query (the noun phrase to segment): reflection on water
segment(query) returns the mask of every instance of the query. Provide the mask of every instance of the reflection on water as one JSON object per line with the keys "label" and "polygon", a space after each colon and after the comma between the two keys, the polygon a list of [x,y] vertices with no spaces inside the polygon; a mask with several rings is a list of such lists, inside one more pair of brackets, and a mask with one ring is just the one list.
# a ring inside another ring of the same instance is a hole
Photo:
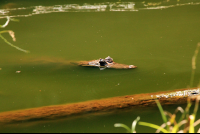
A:
{"label": "reflection on water", "polygon": [[[153,2],[111,2],[95,3],[91,4],[89,3],[79,4],[73,3],[75,4],[54,5],[50,6],[44,6],[38,5],[40,6],[24,7],[12,8],[13,6],[14,5],[13,3],[9,3],[1,8],[3,8],[4,9],[0,9],[0,15],[2,16],[6,16],[11,12],[15,11],[16,10],[21,11],[21,14],[19,11],[18,14],[13,14],[10,16],[15,17],[26,17],[31,16],[37,14],[42,14],[56,12],[95,12],[114,11],[135,11],[153,9],[164,9],[172,7],[182,6],[189,5],[199,5],[200,3],[198,0],[194,2],[187,0],[182,1],[176,0],[163,0],[165,1]],[[28,14],[23,14],[24,12],[28,12]],[[11,5],[13,5],[12,6],[8,6]]]}

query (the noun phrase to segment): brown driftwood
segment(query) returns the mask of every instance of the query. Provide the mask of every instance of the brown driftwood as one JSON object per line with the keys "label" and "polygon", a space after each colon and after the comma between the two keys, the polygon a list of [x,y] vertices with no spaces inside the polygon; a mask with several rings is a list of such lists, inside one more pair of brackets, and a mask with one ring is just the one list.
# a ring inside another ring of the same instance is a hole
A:
{"label": "brown driftwood", "polygon": [[[74,115],[77,116],[86,114],[91,113],[98,113],[103,111],[106,112],[110,112],[110,111],[126,109],[138,107],[149,107],[156,106],[155,99],[157,99],[160,101],[161,105],[180,104],[185,104],[187,101],[188,95],[193,95],[197,93],[199,93],[199,89],[193,89],[196,91],[189,91],[185,89],[179,89],[181,90],[176,90],[163,92],[150,93],[142,94],[130,95],[118,97],[106,98],[108,99],[95,100],[83,102],[71,104],[57,105],[40,107],[38,108],[34,108],[22,110],[13,111],[5,112],[0,113],[0,122],[1,124],[27,121],[40,120],[57,119],[65,117],[70,117]],[[179,96],[181,91],[186,95]],[[177,93],[176,95],[173,93]]]}

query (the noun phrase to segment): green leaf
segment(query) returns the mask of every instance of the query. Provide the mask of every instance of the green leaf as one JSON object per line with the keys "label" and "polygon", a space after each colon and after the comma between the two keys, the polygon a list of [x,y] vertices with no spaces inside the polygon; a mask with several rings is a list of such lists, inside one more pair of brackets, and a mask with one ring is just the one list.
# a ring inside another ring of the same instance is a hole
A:
{"label": "green leaf", "polygon": [[172,130],[171,133],[177,133],[179,131],[179,127],[182,125],[187,123],[187,120],[182,120],[182,121],[175,125]]}
{"label": "green leaf", "polygon": [[165,129],[157,125],[150,123],[144,122],[140,122],[137,124],[141,125],[151,127],[151,128],[160,129],[160,131],[162,131],[164,133],[168,133],[170,132]]}
{"label": "green leaf", "polygon": [[121,123],[118,123],[114,124],[114,127],[120,127],[124,128],[130,133],[132,133],[131,129],[126,125]]}
{"label": "green leaf", "polygon": [[184,112],[180,118],[178,122],[178,123],[182,121],[185,117],[188,113],[189,115],[189,110],[192,104],[191,103],[189,99],[187,101],[187,105]]}
{"label": "green leaf", "polygon": [[161,105],[158,100],[155,100],[157,105],[159,109],[163,120],[167,127],[168,132],[169,130],[169,126],[167,124],[167,118],[164,113],[164,111]]}
{"label": "green leaf", "polygon": [[194,114],[189,116],[190,120],[189,133],[194,133],[194,122],[195,118]]}
{"label": "green leaf", "polygon": [[132,125],[132,133],[135,132],[136,125],[137,123],[140,119],[139,115],[133,122]]}

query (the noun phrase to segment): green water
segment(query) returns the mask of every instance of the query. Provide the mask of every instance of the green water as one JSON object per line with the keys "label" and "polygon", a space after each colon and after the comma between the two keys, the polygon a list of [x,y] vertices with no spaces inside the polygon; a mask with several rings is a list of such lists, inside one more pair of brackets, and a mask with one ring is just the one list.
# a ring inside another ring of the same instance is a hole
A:
{"label": "green water", "polygon": [[[19,22],[9,22],[8,26],[1,30],[14,30],[17,41],[14,43],[7,33],[2,34],[5,38],[13,44],[19,47],[31,51],[28,54],[20,51],[8,45],[2,40],[0,40],[0,103],[1,105],[0,112],[37,107],[60,104],[72,103],[118,96],[128,95],[185,88],[190,85],[191,71],[191,60],[198,42],[200,42],[200,1],[181,1],[182,3],[175,1],[158,1],[150,3],[127,1],[134,3],[134,7],[130,7],[130,2],[128,8],[123,7],[124,2],[121,2],[121,7],[115,3],[118,1],[95,1],[80,1],[34,1],[30,2],[17,0],[9,2],[6,1],[1,3],[0,11],[6,11],[1,15],[0,24],[4,24],[6,20],[5,16],[9,16],[20,20]],[[23,124],[17,124],[21,127],[13,127],[11,132],[124,132],[123,129],[114,128],[113,124],[119,122],[131,125],[132,121],[139,115],[133,112],[124,112],[101,116],[82,117],[71,120],[57,121],[46,123],[40,123],[29,126]],[[92,60],[106,57],[111,56],[115,62],[120,63],[139,66],[138,68],[130,70],[124,70],[91,68],[76,66],[70,63],[70,61]],[[157,109],[152,112],[151,110],[140,115],[146,121],[161,124],[161,119],[154,120],[159,112]],[[115,4],[115,7],[98,10],[92,9],[87,5],[83,10],[84,3],[88,3],[91,5],[110,5]],[[196,87],[199,82],[200,70],[199,68],[200,64],[198,55],[197,60],[195,76],[193,86]],[[79,9],[66,8],[58,10],[57,5],[61,7],[71,6],[73,4],[77,4]],[[0,131],[5,132],[10,132],[11,128],[1,127]],[[147,129],[145,130],[138,126],[138,131],[154,131]],[[157,4],[151,7],[152,3]],[[168,109],[173,111],[173,107]],[[17,74],[16,71],[22,71]]]}

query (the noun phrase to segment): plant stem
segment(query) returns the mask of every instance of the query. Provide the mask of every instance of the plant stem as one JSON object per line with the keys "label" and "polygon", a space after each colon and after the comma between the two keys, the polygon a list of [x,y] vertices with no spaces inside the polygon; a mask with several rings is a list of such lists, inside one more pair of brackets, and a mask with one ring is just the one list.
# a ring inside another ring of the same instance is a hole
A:
{"label": "plant stem", "polygon": [[194,87],[193,86],[194,77],[195,73],[196,65],[196,58],[198,54],[198,52],[200,45],[200,41],[197,45],[197,47],[194,54],[192,58],[192,71],[191,75],[190,88]]}
{"label": "plant stem", "polygon": [[9,42],[0,34],[0,37],[9,45],[17,49],[18,50],[22,51],[26,53],[29,53],[29,51],[22,49],[14,45]]}

